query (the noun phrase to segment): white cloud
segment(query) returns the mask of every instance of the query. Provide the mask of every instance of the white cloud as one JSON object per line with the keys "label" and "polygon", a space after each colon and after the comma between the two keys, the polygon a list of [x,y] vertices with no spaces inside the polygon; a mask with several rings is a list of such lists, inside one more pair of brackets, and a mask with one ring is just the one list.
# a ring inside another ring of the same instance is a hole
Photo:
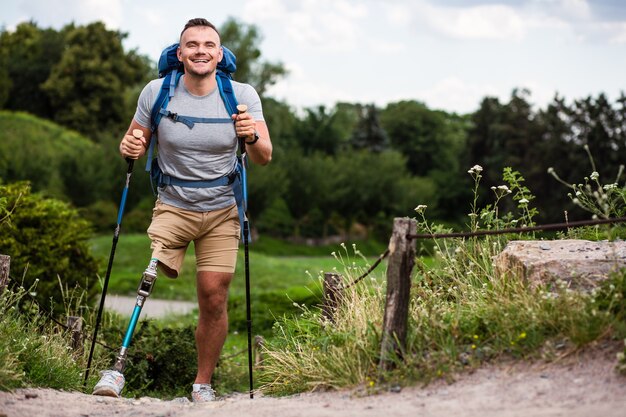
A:
{"label": "white cloud", "polygon": [[560,10],[566,15],[579,19],[587,19],[591,18],[591,9],[587,0],[560,0]]}
{"label": "white cloud", "polygon": [[611,43],[622,44],[626,44],[626,22],[622,22],[612,25],[611,29],[614,34],[611,38],[610,41]]}
{"label": "white cloud", "polygon": [[146,8],[138,7],[136,11],[144,25],[148,25],[151,26],[158,27],[162,25],[167,24],[167,16],[163,15],[163,14],[156,10]]}
{"label": "white cloud", "polygon": [[449,76],[438,81],[430,88],[416,92],[416,97],[421,101],[425,102],[429,107],[441,109],[453,109],[458,112],[463,113],[473,111],[479,106],[480,100],[486,96],[495,96],[503,99],[510,95],[510,90],[496,87],[494,84],[479,84],[468,81],[456,76]]}
{"label": "white cloud", "polygon": [[283,100],[296,107],[302,108],[323,105],[331,107],[338,101],[360,101],[349,91],[335,85],[337,79],[323,80],[312,76],[301,66],[295,63],[286,63],[285,65],[290,75],[285,79],[279,81],[268,89],[268,93],[279,100]]}
{"label": "white cloud", "polygon": [[243,12],[244,19],[248,21],[261,20],[278,20],[285,16],[288,13],[282,3],[282,0],[251,0],[246,3]]}
{"label": "white cloud", "polygon": [[534,10],[534,13],[545,15],[558,16],[563,19],[586,20],[592,18],[591,8],[587,0],[531,0],[526,7],[528,9]]}
{"label": "white cloud", "polygon": [[368,16],[368,8],[362,4],[356,4],[343,0],[338,1],[326,0],[306,0],[296,3],[285,0],[251,0],[244,9],[244,18],[260,26],[267,25],[280,25],[285,35],[301,47],[309,47],[324,48],[333,51],[346,51],[355,46],[361,34],[358,22]]}
{"label": "white cloud", "polygon": [[122,21],[122,0],[59,0],[37,1],[21,0],[18,5],[20,10],[23,10],[32,19],[44,26],[50,25],[56,27],[60,27],[73,21],[79,24],[84,24],[96,21],[103,21],[110,29],[118,29]]}
{"label": "white cloud", "polygon": [[393,4],[388,4],[384,3],[383,6],[385,15],[388,21],[393,25],[397,25],[405,27],[410,25],[412,18],[412,13],[411,8],[405,5],[392,3]]}
{"label": "white cloud", "polygon": [[424,5],[424,17],[426,24],[439,33],[452,38],[463,39],[482,39],[519,40],[525,37],[526,31],[525,19],[518,10],[508,6],[500,5],[485,5],[461,8],[443,7],[437,7],[429,5]]}

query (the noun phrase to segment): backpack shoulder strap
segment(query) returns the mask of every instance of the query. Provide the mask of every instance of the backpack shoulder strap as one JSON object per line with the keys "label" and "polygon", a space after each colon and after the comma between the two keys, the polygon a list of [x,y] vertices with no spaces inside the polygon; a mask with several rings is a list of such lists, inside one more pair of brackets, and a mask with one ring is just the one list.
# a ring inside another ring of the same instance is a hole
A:
{"label": "backpack shoulder strap", "polygon": [[164,77],[161,87],[151,110],[151,126],[152,136],[148,150],[145,171],[150,172],[152,164],[152,160],[157,141],[157,129],[163,115],[162,110],[166,109],[178,83],[183,74],[184,73],[175,69]]}
{"label": "backpack shoulder strap", "polygon": [[217,71],[216,79],[217,81],[219,91],[226,108],[230,115],[237,114],[237,108],[238,102],[235,96],[232,84],[231,79],[228,74],[221,71]]}

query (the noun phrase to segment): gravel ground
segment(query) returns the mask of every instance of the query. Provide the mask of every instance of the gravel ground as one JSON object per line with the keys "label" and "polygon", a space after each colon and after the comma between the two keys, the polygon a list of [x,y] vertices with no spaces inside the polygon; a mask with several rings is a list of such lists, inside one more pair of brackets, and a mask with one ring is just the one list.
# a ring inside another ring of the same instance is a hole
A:
{"label": "gravel ground", "polygon": [[511,362],[488,365],[473,372],[459,375],[454,383],[438,381],[425,387],[407,387],[396,393],[388,392],[366,396],[358,389],[319,393],[309,393],[279,398],[269,397],[258,394],[251,401],[247,395],[239,394],[203,405],[189,403],[187,399],[167,401],[151,398],[131,399],[123,398],[119,399],[98,397],[75,392],[66,392],[47,389],[26,389],[0,393],[0,417],[98,417],[102,416],[157,417],[243,416],[250,417],[267,417],[292,416],[296,417],[393,416],[455,417],[472,416],[491,417],[570,416],[626,417],[626,378],[615,373],[615,354],[619,347],[595,349],[569,356],[556,363]]}

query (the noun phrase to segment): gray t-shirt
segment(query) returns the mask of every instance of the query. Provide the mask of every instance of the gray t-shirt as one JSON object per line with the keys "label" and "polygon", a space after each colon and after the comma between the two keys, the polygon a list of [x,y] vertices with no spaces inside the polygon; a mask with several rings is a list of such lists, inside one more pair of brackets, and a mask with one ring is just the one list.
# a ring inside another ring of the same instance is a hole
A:
{"label": "gray t-shirt", "polygon": [[[158,163],[164,173],[183,180],[211,180],[219,178],[232,172],[236,163],[237,139],[233,123],[196,123],[192,129],[183,123],[162,117],[157,130],[158,144]],[[158,188],[159,199],[164,203],[192,211],[210,211],[229,207],[235,203],[231,186],[224,186],[209,188],[196,188],[173,186],[172,185]],[[166,109],[181,116],[209,118],[230,118],[220,94],[217,88],[205,96],[194,96],[185,88],[183,74]],[[152,107],[160,90],[163,79],[153,80],[146,85],[140,95],[134,119],[140,125],[147,128],[151,126],[150,116]],[[248,111],[257,121],[264,120],[260,98],[255,90],[250,85],[232,81],[233,89],[238,102],[248,106]]]}

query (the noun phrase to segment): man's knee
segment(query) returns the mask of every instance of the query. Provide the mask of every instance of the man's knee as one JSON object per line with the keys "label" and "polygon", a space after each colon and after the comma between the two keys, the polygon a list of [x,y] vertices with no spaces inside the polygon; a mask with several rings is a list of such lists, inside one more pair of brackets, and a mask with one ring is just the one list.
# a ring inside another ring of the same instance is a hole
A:
{"label": "man's knee", "polygon": [[199,308],[202,313],[214,317],[220,317],[226,312],[229,286],[233,274],[201,271],[198,274],[197,288]]}

